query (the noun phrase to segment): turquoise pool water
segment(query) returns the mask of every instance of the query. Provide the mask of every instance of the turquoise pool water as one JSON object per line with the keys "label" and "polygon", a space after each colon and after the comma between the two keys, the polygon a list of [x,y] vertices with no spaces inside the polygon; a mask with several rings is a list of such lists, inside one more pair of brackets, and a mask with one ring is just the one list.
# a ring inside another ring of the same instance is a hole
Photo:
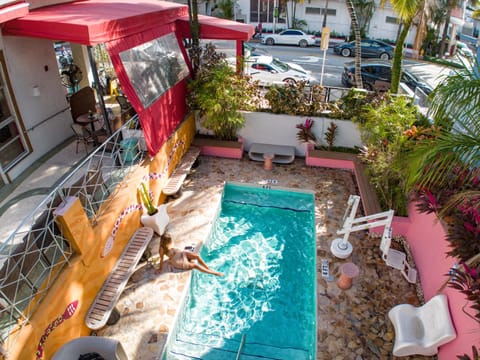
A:
{"label": "turquoise pool water", "polygon": [[[207,360],[250,359],[315,359],[316,341],[316,259],[313,193],[300,192],[232,184],[226,184],[219,213],[214,223],[211,234],[200,253],[210,267],[225,273],[225,277],[218,277],[194,271],[192,275],[191,287],[165,353],[165,359],[203,359]],[[236,356],[241,347],[241,358]]]}

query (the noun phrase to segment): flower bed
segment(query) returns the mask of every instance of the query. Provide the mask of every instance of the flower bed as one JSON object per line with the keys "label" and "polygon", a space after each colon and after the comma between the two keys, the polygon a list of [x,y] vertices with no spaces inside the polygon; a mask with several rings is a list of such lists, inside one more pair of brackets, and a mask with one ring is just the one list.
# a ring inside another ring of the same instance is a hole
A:
{"label": "flower bed", "polygon": [[[466,302],[465,296],[458,291],[448,287],[442,288],[447,278],[446,275],[455,263],[455,259],[444,255],[449,251],[447,242],[439,239],[445,239],[446,231],[434,214],[422,214],[417,211],[414,203],[409,203],[409,217],[394,217],[392,225],[394,235],[402,235],[406,238],[412,253],[425,299],[428,300],[441,290],[448,296],[451,316],[457,332],[457,338],[453,341],[440,347],[438,355],[438,360],[447,360],[454,359],[457,355],[470,352],[472,344],[478,343],[478,323],[466,314],[462,309]],[[366,179],[363,173],[355,170],[356,159],[355,155],[314,150],[312,144],[308,144],[306,154],[306,163],[310,166],[322,166],[343,169],[350,169],[354,171],[364,207],[364,196],[374,196],[365,194],[372,191],[365,188],[366,181],[359,181],[362,177]]]}

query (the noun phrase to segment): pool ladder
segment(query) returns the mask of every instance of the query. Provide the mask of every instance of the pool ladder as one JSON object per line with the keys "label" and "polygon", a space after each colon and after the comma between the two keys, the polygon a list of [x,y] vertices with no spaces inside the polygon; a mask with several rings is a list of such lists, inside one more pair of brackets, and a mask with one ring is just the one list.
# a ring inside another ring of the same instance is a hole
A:
{"label": "pool ladder", "polygon": [[243,334],[242,337],[239,347],[238,351],[237,352],[236,360],[240,360],[241,354],[242,351],[245,343],[246,338],[246,334]]}

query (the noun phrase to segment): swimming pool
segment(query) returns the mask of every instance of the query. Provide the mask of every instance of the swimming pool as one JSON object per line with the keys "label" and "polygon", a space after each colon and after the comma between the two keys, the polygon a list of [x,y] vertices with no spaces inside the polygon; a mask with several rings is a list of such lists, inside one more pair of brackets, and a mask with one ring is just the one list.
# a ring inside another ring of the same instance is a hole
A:
{"label": "swimming pool", "polygon": [[226,183],[224,190],[221,205],[210,235],[199,253],[211,268],[225,273],[225,277],[218,277],[194,271],[191,278],[190,289],[171,335],[163,359],[203,359],[207,360],[250,359],[315,359],[316,347],[316,255],[313,193]]}

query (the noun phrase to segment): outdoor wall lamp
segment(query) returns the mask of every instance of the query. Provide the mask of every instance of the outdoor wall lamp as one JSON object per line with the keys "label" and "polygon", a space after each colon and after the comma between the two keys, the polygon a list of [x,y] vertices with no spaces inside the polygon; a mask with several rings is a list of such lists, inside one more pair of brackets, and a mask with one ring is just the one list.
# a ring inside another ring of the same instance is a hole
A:
{"label": "outdoor wall lamp", "polygon": [[35,97],[39,97],[40,95],[40,89],[38,85],[34,85],[32,89],[32,95]]}

